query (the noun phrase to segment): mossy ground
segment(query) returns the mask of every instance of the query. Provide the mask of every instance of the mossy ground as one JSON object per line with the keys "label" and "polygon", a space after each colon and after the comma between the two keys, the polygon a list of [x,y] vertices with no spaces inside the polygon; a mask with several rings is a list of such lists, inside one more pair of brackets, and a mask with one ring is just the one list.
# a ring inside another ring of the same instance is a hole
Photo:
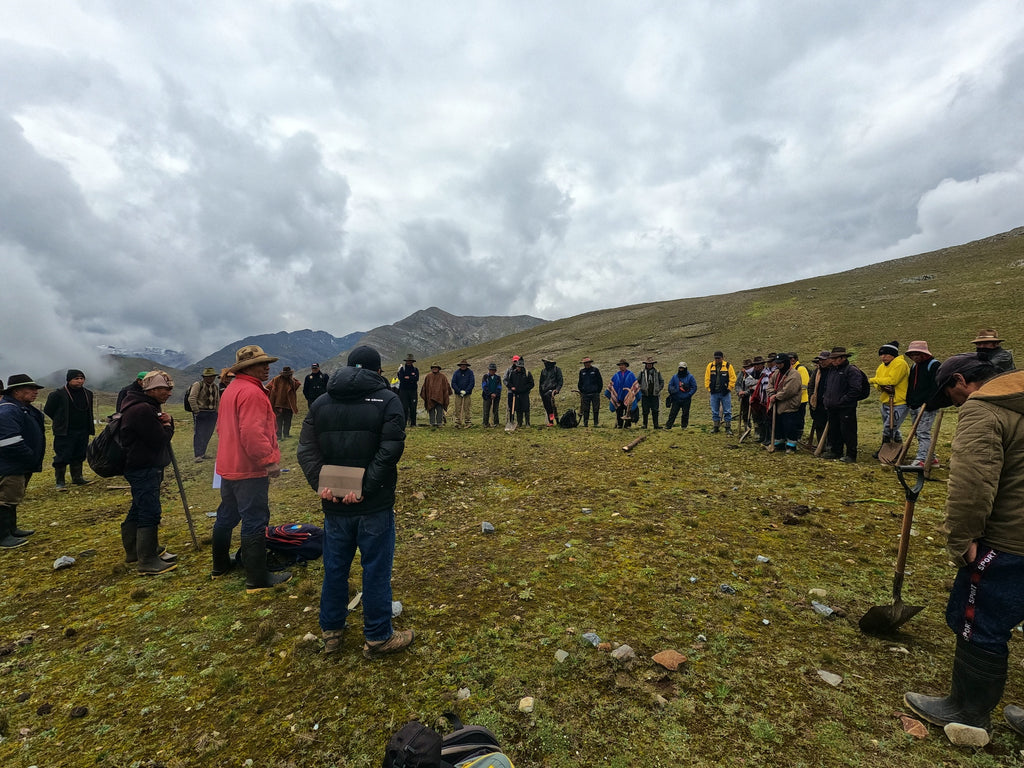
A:
{"label": "mossy ground", "polygon": [[[246,595],[240,575],[211,582],[208,538],[218,498],[211,486],[212,463],[192,463],[189,422],[180,420],[175,445],[202,547],[193,552],[173,477],[165,481],[163,541],[180,554],[180,567],[161,577],[142,577],[125,569],[117,530],[129,499],[119,478],[56,494],[48,472],[34,478],[18,522],[38,530],[29,545],[0,554],[4,575],[0,611],[0,765],[129,765],[377,766],[389,735],[413,716],[432,724],[447,710],[494,729],[517,766],[853,766],[1020,765],[1024,741],[997,722],[992,745],[979,752],[952,747],[937,728],[922,742],[903,734],[897,716],[904,690],[944,691],[954,641],[942,618],[952,574],[940,532],[946,472],[938,470],[917,505],[904,598],[927,607],[894,639],[863,636],[855,622],[871,605],[888,604],[903,496],[893,472],[869,459],[878,439],[877,410],[871,401],[861,407],[862,459],[858,466],[772,453],[708,431],[707,403],[696,405],[689,431],[653,432],[628,455],[620,447],[640,432],[611,430],[607,413],[600,429],[411,429],[400,472],[394,594],[406,607],[395,626],[417,630],[409,652],[372,663],[361,658],[360,611],[354,613],[340,653],[326,657],[302,635],[316,633],[322,566],[312,563],[275,594]],[[272,484],[272,521],[320,523],[319,507],[295,462],[295,438],[284,443],[284,476]],[[623,664],[580,640],[585,631],[634,648],[638,659]],[[1015,637],[1006,701],[1024,699],[1022,657]],[[845,618],[822,619],[810,607],[809,588],[828,590],[823,602],[846,612]],[[690,659],[675,673],[655,665],[649,657],[669,647]],[[955,418],[951,411],[943,426],[939,454],[945,461]],[[55,572],[51,563],[65,553],[79,558],[73,568]],[[844,677],[837,689],[817,677],[820,668]],[[517,711],[521,696],[537,699],[532,715]],[[494,524],[495,534],[481,534],[482,520]],[[558,648],[571,654],[563,664],[554,659]]]}

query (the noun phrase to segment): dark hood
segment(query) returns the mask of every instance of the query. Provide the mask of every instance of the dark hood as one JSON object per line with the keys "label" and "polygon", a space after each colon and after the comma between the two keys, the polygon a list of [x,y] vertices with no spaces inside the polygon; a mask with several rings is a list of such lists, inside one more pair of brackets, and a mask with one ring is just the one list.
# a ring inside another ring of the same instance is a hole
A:
{"label": "dark hood", "polygon": [[339,369],[332,374],[328,383],[327,392],[331,397],[340,400],[346,400],[359,399],[378,391],[389,389],[389,385],[381,375],[367,369],[346,366]]}

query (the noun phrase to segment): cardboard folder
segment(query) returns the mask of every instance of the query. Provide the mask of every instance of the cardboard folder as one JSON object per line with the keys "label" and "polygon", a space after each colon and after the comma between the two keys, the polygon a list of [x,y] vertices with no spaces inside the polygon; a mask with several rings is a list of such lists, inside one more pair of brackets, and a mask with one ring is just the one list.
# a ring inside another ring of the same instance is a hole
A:
{"label": "cardboard folder", "polygon": [[345,496],[350,492],[355,492],[358,499],[362,501],[362,483],[365,470],[361,467],[353,467],[337,465],[322,465],[319,477],[319,488],[329,488],[332,494],[339,499]]}

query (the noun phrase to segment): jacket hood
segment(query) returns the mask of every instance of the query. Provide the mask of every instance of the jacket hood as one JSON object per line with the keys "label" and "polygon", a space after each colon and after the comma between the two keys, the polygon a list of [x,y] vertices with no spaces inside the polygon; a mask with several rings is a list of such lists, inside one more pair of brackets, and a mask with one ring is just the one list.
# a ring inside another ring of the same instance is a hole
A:
{"label": "jacket hood", "polygon": [[382,376],[368,369],[346,366],[337,370],[331,375],[327,389],[329,395],[340,400],[358,399],[377,391],[389,389],[388,384]]}
{"label": "jacket hood", "polygon": [[1015,412],[1024,414],[1024,370],[1016,370],[1001,374],[987,381],[975,392],[971,394],[970,399],[983,400]]}
{"label": "jacket hood", "polygon": [[159,411],[162,407],[161,404],[151,397],[146,394],[141,388],[135,389],[130,387],[122,403],[121,408],[122,412],[130,406],[140,403],[145,403],[156,407]]}

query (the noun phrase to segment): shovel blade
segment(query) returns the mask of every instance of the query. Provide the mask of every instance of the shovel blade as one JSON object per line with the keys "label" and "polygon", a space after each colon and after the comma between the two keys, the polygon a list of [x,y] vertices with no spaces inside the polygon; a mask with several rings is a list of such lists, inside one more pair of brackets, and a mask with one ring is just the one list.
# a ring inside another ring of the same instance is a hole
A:
{"label": "shovel blade", "polygon": [[903,451],[903,442],[885,442],[879,450],[878,459],[883,464],[893,466],[898,464]]}
{"label": "shovel blade", "polygon": [[906,604],[901,601],[896,601],[892,605],[880,606],[875,606],[869,609],[859,621],[860,630],[866,634],[883,636],[894,634],[901,626],[912,618],[923,609],[923,606],[917,606]]}

